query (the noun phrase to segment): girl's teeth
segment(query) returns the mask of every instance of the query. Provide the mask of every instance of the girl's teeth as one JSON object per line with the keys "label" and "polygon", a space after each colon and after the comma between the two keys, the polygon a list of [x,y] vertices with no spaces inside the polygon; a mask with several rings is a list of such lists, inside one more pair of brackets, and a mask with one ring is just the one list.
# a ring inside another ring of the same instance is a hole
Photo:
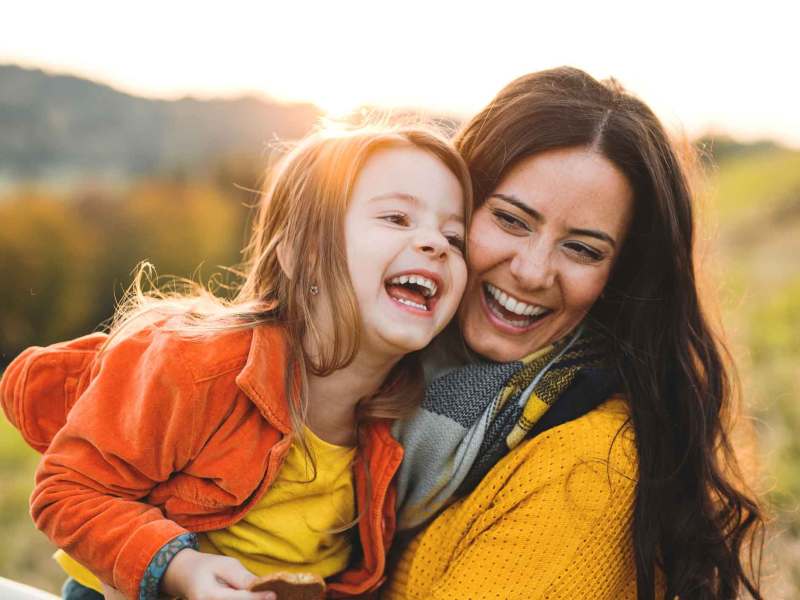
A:
{"label": "girl's teeth", "polygon": [[397,284],[402,285],[407,283],[417,285],[423,288],[425,291],[423,292],[426,297],[431,297],[436,295],[438,288],[434,281],[425,277],[417,275],[412,275],[410,276],[405,275],[401,276],[395,277],[388,282],[391,284]]}
{"label": "girl's teeth", "polygon": [[417,309],[426,311],[428,310],[426,306],[418,304],[412,301],[402,298],[395,298],[396,301],[406,305],[409,306],[413,307]]}

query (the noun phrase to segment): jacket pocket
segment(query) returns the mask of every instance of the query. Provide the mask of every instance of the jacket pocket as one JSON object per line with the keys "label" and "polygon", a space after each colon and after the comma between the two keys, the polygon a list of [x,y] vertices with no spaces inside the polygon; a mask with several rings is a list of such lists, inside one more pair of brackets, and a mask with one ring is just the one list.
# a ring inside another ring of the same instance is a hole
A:
{"label": "jacket pocket", "polygon": [[167,517],[180,522],[187,517],[235,512],[258,490],[261,479],[258,468],[248,470],[246,481],[242,481],[241,495],[234,494],[222,489],[213,477],[198,477],[184,473],[176,473],[167,481],[156,486],[149,495],[147,503],[160,506]]}

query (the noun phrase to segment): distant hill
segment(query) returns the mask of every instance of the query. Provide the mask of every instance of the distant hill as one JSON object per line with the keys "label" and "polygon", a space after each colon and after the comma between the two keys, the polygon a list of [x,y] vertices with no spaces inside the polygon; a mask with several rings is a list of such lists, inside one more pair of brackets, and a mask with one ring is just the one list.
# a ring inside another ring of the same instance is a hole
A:
{"label": "distant hill", "polygon": [[708,163],[718,163],[737,158],[748,158],[754,156],[781,151],[785,149],[775,141],[767,139],[750,142],[741,142],[723,134],[707,134],[697,138],[694,142],[699,149],[701,158]]}
{"label": "distant hill", "polygon": [[61,174],[109,173],[124,176],[134,176],[172,168],[197,166],[214,157],[237,154],[258,156],[273,139],[295,139],[306,133],[321,113],[312,104],[283,104],[253,97],[221,100],[201,100],[190,98],[171,101],[149,99],[122,93],[108,86],[73,76],[52,74],[11,65],[0,65],[0,175],[13,179],[43,178]]}
{"label": "distant hill", "polygon": [[[0,65],[0,186],[22,180],[67,180],[97,175],[109,175],[126,179],[166,171],[200,169],[224,157],[246,157],[257,160],[265,155],[268,145],[274,141],[296,139],[307,133],[322,112],[312,104],[286,104],[255,97],[218,100],[200,100],[189,97],[172,101],[151,99],[123,93],[106,85],[70,75],[57,74],[11,65]],[[743,144],[724,136],[708,135],[696,141],[705,160],[717,163],[733,158],[760,155],[781,149],[770,141]],[[428,118],[451,132],[458,127],[460,119],[428,114]],[[405,113],[395,110],[392,117],[401,121]]]}

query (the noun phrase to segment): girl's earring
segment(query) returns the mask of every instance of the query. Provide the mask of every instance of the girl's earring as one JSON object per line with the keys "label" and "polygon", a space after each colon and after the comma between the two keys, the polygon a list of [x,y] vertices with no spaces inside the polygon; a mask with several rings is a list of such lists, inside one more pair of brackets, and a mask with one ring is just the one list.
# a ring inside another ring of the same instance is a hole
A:
{"label": "girl's earring", "polygon": [[319,289],[317,285],[312,285],[309,290],[310,294],[314,296],[318,295],[319,291]]}

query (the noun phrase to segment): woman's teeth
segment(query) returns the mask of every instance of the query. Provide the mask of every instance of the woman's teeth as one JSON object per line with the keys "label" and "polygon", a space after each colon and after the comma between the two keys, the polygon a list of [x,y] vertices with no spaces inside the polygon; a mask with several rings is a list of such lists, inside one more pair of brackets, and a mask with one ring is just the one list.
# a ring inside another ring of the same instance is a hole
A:
{"label": "woman's teeth", "polygon": [[487,290],[496,301],[508,311],[521,316],[538,316],[546,312],[548,309],[544,307],[530,304],[523,302],[512,297],[487,282],[485,286]]}
{"label": "woman's teeth", "polygon": [[[496,287],[488,283],[484,283],[484,289],[489,300],[488,305],[493,314],[504,321],[515,327],[523,328],[528,326],[551,311],[550,309],[540,306],[526,303],[510,296]],[[512,319],[510,315],[518,315],[521,319]]]}
{"label": "woman's teeth", "polygon": [[435,282],[425,277],[418,275],[403,275],[392,278],[388,283],[391,285],[399,285],[414,284],[423,288],[423,294],[427,297],[431,297],[435,295],[437,291],[437,286]]}

